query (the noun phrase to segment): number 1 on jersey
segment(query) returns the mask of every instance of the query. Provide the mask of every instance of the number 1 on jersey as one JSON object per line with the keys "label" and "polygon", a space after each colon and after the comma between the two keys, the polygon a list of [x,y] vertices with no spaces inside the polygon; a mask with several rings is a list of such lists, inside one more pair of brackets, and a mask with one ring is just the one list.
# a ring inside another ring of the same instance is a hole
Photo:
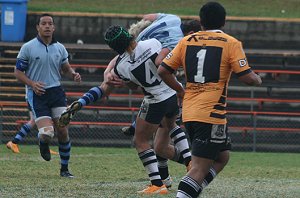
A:
{"label": "number 1 on jersey", "polygon": [[204,83],[205,81],[205,77],[203,76],[204,64],[206,53],[207,50],[205,49],[201,49],[197,54],[198,61],[197,64],[197,73],[194,77],[194,81],[200,83]]}

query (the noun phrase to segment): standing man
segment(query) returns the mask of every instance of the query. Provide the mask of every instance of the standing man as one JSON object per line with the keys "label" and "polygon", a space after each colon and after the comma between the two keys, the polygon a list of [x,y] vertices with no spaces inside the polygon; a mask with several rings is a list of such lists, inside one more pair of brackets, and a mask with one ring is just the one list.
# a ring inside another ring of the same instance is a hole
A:
{"label": "standing man", "polygon": [[[255,86],[262,84],[261,78],[251,70],[249,66],[241,44],[238,40],[220,30],[225,24],[226,11],[223,6],[216,2],[209,2],[200,9],[200,19],[202,31],[196,33],[183,38],[169,55],[164,59],[157,72],[164,82],[177,92],[179,102],[183,101],[183,121],[187,131],[191,139],[192,149],[192,167],[185,177],[183,177],[178,186],[177,198],[185,198],[198,197],[202,190],[209,182],[205,182],[206,176],[211,173],[212,166],[217,174],[225,167],[229,159],[229,151],[231,147],[227,131],[226,110],[226,102],[228,82],[232,71],[238,76],[239,80],[248,85]],[[183,66],[186,78],[186,88],[184,89],[176,80],[172,74],[179,66]],[[218,166],[214,165],[218,162]]]}
{"label": "standing man", "polygon": [[33,113],[39,133],[39,141],[40,153],[43,159],[50,162],[51,156],[49,146],[49,144],[54,135],[55,130],[56,131],[59,145],[59,152],[61,160],[61,166],[60,175],[63,177],[73,178],[74,176],[69,172],[68,168],[71,146],[67,127],[60,127],[58,124],[58,119],[60,115],[66,108],[66,96],[60,82],[62,73],[76,82],[80,82],[81,78],[80,74],[75,72],[71,67],[68,61],[68,54],[64,46],[53,38],[53,34],[55,30],[54,22],[52,16],[48,14],[43,14],[38,19],[36,27],[38,33],[37,37],[24,44],[21,48],[17,58],[15,73],[16,78],[28,87],[27,98]]}

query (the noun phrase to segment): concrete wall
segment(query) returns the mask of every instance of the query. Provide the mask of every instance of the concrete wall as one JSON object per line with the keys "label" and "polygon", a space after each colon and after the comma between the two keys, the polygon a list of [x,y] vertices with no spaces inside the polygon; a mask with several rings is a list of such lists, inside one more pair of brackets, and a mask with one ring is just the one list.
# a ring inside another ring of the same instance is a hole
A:
{"label": "concrete wall", "polygon": [[[239,39],[243,42],[245,48],[293,49],[300,49],[300,19],[273,19],[267,18],[263,19],[253,18],[247,18],[227,17],[227,22],[224,31]],[[56,25],[56,30],[55,35],[58,40],[64,43],[74,43],[79,39],[83,40],[86,43],[95,44],[104,43],[103,36],[105,30],[112,24],[118,24],[127,27],[131,24],[141,19],[142,15],[129,15],[107,14],[75,13],[50,13],[53,14]],[[41,13],[32,12],[27,14],[27,29],[25,39],[27,41],[36,35],[35,24],[37,17]],[[181,16],[183,19],[198,18],[197,16],[192,17],[190,16]]]}

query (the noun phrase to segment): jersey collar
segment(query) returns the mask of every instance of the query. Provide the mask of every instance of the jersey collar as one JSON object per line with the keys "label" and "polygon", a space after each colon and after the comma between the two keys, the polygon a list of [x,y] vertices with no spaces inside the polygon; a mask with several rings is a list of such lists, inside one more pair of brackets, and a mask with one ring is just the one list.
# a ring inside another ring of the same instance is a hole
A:
{"label": "jersey collar", "polygon": [[204,32],[210,32],[221,33],[225,33],[221,30],[217,29],[213,30],[207,30]]}
{"label": "jersey collar", "polygon": [[[43,45],[47,46],[40,37],[41,36],[37,35],[37,40],[43,44]],[[57,43],[57,40],[56,39],[52,37],[52,40],[49,45],[56,43]]]}

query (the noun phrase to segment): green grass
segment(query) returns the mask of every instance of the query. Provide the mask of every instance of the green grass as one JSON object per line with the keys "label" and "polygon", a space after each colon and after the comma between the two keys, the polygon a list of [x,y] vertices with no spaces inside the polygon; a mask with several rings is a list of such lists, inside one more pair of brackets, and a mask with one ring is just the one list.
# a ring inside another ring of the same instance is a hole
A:
{"label": "green grass", "polygon": [[[81,12],[106,13],[119,13],[140,14],[160,12],[168,13],[172,13],[180,15],[198,15],[199,9],[207,0],[154,0],[145,1],[139,0],[74,0],[70,1],[64,0],[32,0],[28,2],[28,11],[64,11],[68,12],[72,11]],[[300,4],[300,0],[250,0],[219,0],[218,2],[222,3],[226,9],[228,16],[241,16],[264,17],[296,18],[300,18],[300,14],[299,10]]]}
{"label": "green grass", "polygon": [[[74,179],[65,179],[59,177],[59,156],[54,156],[50,162],[43,161],[39,154],[37,146],[20,146],[22,154],[12,154],[3,144],[0,148],[0,198],[23,197],[86,197],[121,198],[138,197],[136,192],[144,187],[148,184],[148,179],[145,171],[137,156],[135,149],[119,148],[73,147],[70,165],[70,170],[77,177]],[[300,195],[300,154],[258,153],[232,152],[230,163],[224,170],[204,191],[201,197],[206,198],[216,197],[225,198],[262,198],[266,197],[279,198],[294,198]],[[185,173],[185,167],[172,162],[170,162],[170,172],[174,181],[173,187],[171,193],[163,197],[175,197],[177,186],[181,178]]]}

